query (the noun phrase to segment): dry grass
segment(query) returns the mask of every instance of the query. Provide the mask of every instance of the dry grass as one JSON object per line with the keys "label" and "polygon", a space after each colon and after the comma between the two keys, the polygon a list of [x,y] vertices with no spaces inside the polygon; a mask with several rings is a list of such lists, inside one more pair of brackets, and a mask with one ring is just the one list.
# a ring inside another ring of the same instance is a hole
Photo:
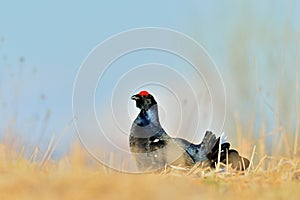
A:
{"label": "dry grass", "polygon": [[6,144],[0,144],[0,199],[164,199],[218,199],[297,199],[300,195],[300,160],[297,158],[286,158],[282,156],[274,157],[264,156],[257,160],[258,153],[253,154],[253,164],[249,170],[243,173],[239,173],[229,170],[223,173],[218,173],[214,171],[204,170],[196,167],[190,170],[167,169],[160,174],[148,174],[138,175],[116,172],[91,161],[86,153],[79,145],[75,145],[71,153],[60,161],[56,162],[50,160],[42,165],[35,160],[35,156],[38,152],[33,153],[31,160],[23,157],[22,152],[18,153]]}

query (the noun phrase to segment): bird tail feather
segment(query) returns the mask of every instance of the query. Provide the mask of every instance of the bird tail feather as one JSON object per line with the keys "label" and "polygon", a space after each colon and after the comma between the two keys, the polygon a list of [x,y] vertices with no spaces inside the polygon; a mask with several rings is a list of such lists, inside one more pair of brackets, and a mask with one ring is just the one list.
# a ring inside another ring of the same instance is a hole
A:
{"label": "bird tail feather", "polygon": [[[226,159],[228,159],[228,163],[231,164],[233,168],[236,168],[240,170],[244,170],[247,169],[250,163],[248,159],[240,156],[238,152],[239,151],[233,150],[235,149],[230,149],[230,143],[228,142],[226,137],[221,137],[216,138],[215,133],[214,135],[211,131],[207,131],[202,142],[203,147],[205,148],[206,156],[210,163],[211,163],[211,167],[215,167],[215,166],[218,161],[219,151],[219,147],[220,149],[220,161],[226,164]],[[220,142],[221,140],[221,145],[219,144]]]}

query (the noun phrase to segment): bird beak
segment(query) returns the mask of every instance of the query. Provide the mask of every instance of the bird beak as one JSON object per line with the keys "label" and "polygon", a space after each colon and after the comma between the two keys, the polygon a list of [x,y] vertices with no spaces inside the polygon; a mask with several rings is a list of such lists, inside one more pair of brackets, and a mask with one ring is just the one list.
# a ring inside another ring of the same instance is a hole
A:
{"label": "bird beak", "polygon": [[138,95],[133,95],[131,98],[131,99],[136,101],[137,100],[140,98]]}

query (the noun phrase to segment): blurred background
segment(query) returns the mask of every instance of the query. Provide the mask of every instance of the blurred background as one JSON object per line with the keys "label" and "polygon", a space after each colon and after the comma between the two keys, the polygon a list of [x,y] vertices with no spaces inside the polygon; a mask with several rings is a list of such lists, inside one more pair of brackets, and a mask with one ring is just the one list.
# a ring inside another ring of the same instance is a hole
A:
{"label": "blurred background", "polygon": [[[249,2],[235,1],[153,1],[149,2],[133,1],[111,1],[106,3],[95,1],[84,2],[64,1],[39,2],[33,1],[2,1],[0,9],[0,138],[26,147],[26,152],[31,154],[37,145],[42,152],[46,150],[49,142],[54,135],[61,136],[60,143],[55,150],[54,158],[59,158],[68,152],[72,143],[78,140],[74,129],[72,111],[72,97],[73,83],[81,63],[95,46],[110,36],[129,29],[144,27],[161,27],[173,29],[184,33],[193,38],[205,48],[218,67],[223,78],[227,96],[227,112],[224,130],[235,147],[239,145],[242,152],[249,152],[258,141],[265,143],[267,153],[272,153],[283,132],[289,134],[282,140],[292,146],[299,121],[299,68],[300,2],[296,1],[253,1]],[[242,144],[246,139],[248,144]]]}

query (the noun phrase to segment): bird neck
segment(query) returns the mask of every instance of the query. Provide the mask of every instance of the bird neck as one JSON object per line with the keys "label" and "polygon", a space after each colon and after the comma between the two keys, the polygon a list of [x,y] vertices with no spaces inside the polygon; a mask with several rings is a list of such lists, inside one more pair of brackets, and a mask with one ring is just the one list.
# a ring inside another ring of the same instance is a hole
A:
{"label": "bird neck", "polygon": [[138,118],[141,123],[139,125],[143,126],[147,125],[151,123],[154,125],[160,126],[159,118],[158,113],[158,109],[157,104],[153,105],[147,110],[143,109],[142,109],[139,114],[137,118]]}

